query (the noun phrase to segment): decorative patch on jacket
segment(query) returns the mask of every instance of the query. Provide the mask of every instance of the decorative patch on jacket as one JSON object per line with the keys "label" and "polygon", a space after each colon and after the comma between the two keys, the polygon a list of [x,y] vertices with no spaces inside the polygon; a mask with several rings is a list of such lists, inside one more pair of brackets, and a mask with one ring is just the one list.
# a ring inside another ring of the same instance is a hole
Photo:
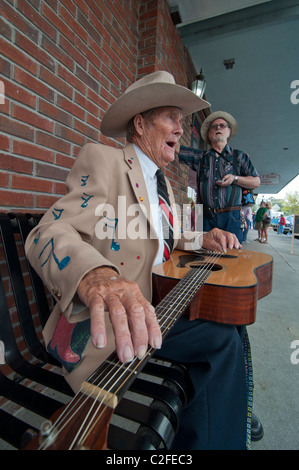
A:
{"label": "decorative patch on jacket", "polygon": [[52,338],[47,347],[48,352],[52,354],[66,369],[69,373],[78,365],[82,358],[90,337],[90,319],[75,323],[68,322],[64,315],[61,315],[56,327]]}

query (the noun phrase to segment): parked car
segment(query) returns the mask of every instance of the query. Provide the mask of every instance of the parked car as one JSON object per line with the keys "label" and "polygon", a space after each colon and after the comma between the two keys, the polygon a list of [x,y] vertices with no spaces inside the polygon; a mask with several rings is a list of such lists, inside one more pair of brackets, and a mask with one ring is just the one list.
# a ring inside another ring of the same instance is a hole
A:
{"label": "parked car", "polygon": [[[284,229],[284,233],[286,234],[288,233],[292,233],[294,217],[295,216],[291,215],[289,216],[285,216],[286,222]],[[279,221],[280,217],[273,217],[271,220],[271,225],[274,231],[278,231],[278,229]]]}

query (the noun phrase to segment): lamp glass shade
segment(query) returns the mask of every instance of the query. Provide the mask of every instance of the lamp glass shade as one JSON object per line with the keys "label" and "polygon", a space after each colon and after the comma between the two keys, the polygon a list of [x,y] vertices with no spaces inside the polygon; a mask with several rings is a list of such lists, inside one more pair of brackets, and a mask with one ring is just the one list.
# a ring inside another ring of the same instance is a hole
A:
{"label": "lamp glass shade", "polygon": [[192,84],[192,90],[198,97],[202,98],[204,94],[206,86],[206,82],[204,77],[201,72]]}

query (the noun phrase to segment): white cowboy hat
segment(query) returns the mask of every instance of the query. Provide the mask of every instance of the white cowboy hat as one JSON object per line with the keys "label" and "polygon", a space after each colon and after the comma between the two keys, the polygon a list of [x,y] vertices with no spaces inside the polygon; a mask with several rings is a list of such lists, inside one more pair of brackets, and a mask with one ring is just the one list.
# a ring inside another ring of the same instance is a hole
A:
{"label": "white cowboy hat", "polygon": [[183,116],[186,116],[202,109],[209,107],[210,103],[196,96],[192,91],[185,87],[176,84],[173,76],[169,73],[165,71],[157,71],[146,76],[137,81],[127,88],[123,95],[114,102],[107,111],[103,118],[101,126],[101,132],[105,135],[111,137],[125,137],[128,122],[136,115],[152,108],[173,106],[181,109]]}
{"label": "white cowboy hat", "polygon": [[238,129],[237,121],[235,119],[232,115],[226,112],[222,111],[215,111],[210,114],[203,122],[201,128],[201,135],[204,141],[208,143],[210,143],[208,137],[208,132],[210,128],[210,126],[216,119],[220,119],[221,118],[227,122],[231,130],[230,137],[229,135],[228,141],[232,139],[236,134]]}

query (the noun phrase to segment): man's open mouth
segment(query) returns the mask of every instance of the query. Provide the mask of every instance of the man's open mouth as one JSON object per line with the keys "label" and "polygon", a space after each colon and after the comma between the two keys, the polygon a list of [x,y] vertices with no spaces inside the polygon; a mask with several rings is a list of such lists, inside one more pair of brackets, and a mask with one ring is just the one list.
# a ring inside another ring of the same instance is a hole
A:
{"label": "man's open mouth", "polygon": [[169,147],[174,148],[176,144],[175,142],[166,142],[166,143]]}

